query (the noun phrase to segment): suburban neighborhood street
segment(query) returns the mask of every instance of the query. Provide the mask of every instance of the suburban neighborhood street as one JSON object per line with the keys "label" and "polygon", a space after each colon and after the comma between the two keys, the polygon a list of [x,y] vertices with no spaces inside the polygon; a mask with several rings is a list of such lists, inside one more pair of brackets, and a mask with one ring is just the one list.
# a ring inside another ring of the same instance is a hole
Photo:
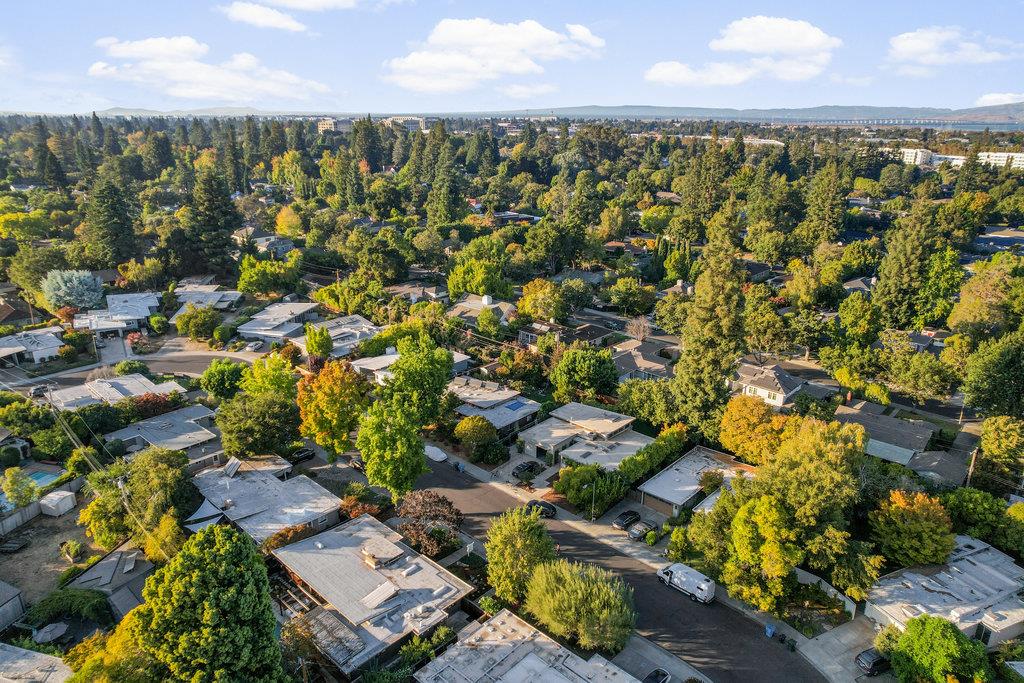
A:
{"label": "suburban neighborhood street", "polygon": [[[719,602],[706,606],[691,601],[682,594],[662,586],[650,567],[555,519],[545,521],[562,556],[599,565],[618,574],[632,586],[638,614],[637,629],[638,633],[685,660],[716,681],[820,681],[825,680],[799,653],[791,652],[776,641],[766,639],[761,626]],[[430,488],[450,498],[465,515],[464,530],[477,538],[483,538],[492,518],[505,510],[522,504],[519,499],[493,485],[481,482],[445,464],[433,464],[433,471],[419,480],[418,488]]]}

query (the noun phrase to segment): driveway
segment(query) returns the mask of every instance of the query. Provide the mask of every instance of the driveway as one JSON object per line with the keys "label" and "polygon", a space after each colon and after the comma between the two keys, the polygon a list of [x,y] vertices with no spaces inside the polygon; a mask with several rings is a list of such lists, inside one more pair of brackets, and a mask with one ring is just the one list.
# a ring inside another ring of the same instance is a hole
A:
{"label": "driveway", "polygon": [[625,648],[612,659],[612,663],[641,681],[649,674],[656,669],[661,669],[671,676],[670,681],[689,681],[694,679],[703,683],[712,683],[709,679],[687,663],[642,637],[635,635],[630,638]]}
{"label": "driveway", "polygon": [[[618,574],[633,588],[638,617],[637,633],[696,667],[708,677],[720,682],[776,681],[780,682],[819,681],[825,680],[802,656],[765,637],[763,627],[721,603],[702,605],[692,602],[680,593],[663,587],[649,566],[622,553],[558,520],[545,520],[549,530],[562,556],[599,565]],[[444,464],[433,464],[433,471],[419,480],[418,488],[431,488],[449,497],[465,515],[464,530],[478,538],[483,538],[494,516],[522,502],[493,485],[483,483]]]}

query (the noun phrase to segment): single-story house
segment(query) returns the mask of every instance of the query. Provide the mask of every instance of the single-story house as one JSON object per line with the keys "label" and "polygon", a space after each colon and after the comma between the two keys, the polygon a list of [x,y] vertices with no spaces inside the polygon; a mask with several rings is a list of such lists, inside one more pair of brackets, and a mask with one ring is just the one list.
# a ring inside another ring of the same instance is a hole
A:
{"label": "single-story house", "polygon": [[1019,637],[1024,631],[1024,602],[1020,594],[1024,579],[1024,569],[1009,556],[981,540],[958,534],[955,547],[945,564],[906,568],[880,578],[871,589],[867,597],[864,615],[881,626],[893,625],[902,630],[910,619],[926,614],[948,620],[969,637],[979,640],[990,650],[1007,640]]}
{"label": "single-story house", "polygon": [[877,283],[877,277],[872,276],[868,277],[860,277],[854,278],[843,283],[843,288],[848,294],[852,294],[858,292],[870,297],[873,290]]}
{"label": "single-story house", "polygon": [[534,423],[541,407],[539,403],[522,396],[520,392],[495,382],[490,382],[463,376],[454,378],[449,384],[447,390],[456,396],[462,403],[457,409],[458,413],[465,417],[476,415],[483,417],[495,427],[501,440],[509,439],[521,430]]}
{"label": "single-story house", "polygon": [[107,308],[87,311],[75,315],[73,325],[74,329],[88,329],[98,334],[113,332],[119,334],[140,329],[148,320],[150,316],[159,310],[161,294],[152,292],[113,294],[106,296]]}
{"label": "single-story house", "polygon": [[36,318],[30,305],[19,297],[9,294],[0,294],[0,324],[7,325],[14,325],[23,326],[29,324],[34,323]]}
{"label": "single-story house", "polygon": [[[352,369],[378,385],[383,385],[393,376],[389,369],[398,359],[400,355],[394,347],[388,347],[383,355],[358,359],[350,362]],[[468,369],[471,357],[458,351],[451,351],[453,362],[452,371],[453,375],[460,374]]]}
{"label": "single-story house", "polygon": [[249,320],[238,327],[237,332],[242,338],[252,340],[260,340],[267,343],[282,342],[287,339],[303,336],[305,323],[316,320],[318,316],[317,311],[319,305],[315,302],[300,302],[298,303],[275,303],[260,311]]}
{"label": "single-story house", "polygon": [[[562,645],[507,609],[503,609],[483,623],[472,622],[459,633],[459,641],[447,648],[443,655],[430,660],[426,665],[414,674],[414,679],[419,683],[513,683],[530,681],[558,683],[639,683],[636,678],[598,654],[585,659]],[[482,653],[491,655],[485,658]]]}
{"label": "single-story house", "polygon": [[0,643],[0,681],[43,683],[62,683],[72,677],[73,671],[58,657],[18,647],[4,643]]}
{"label": "single-story house", "polygon": [[388,286],[384,289],[393,296],[399,296],[406,299],[412,303],[416,303],[422,301],[447,303],[449,298],[447,288],[443,286],[430,284],[422,281],[409,281],[407,282]]}
{"label": "single-story house", "polygon": [[858,424],[864,427],[867,437],[865,452],[870,455],[907,466],[915,456],[926,451],[929,441],[938,427],[930,422],[919,420],[907,420],[883,414],[876,409],[881,407],[862,400],[850,406],[839,406],[833,419],[843,424]]}
{"label": "single-story house", "polygon": [[592,406],[573,402],[552,410],[548,419],[520,433],[519,438],[524,442],[524,452],[529,456],[544,460],[557,457],[585,464],[598,464],[609,470],[617,469],[622,460],[633,455],[642,448],[652,442],[652,438],[635,431],[631,427],[635,418]]}
{"label": "single-story house", "polygon": [[220,434],[214,423],[214,412],[205,406],[196,404],[138,422],[104,435],[106,441],[116,439],[125,443],[126,457],[151,446],[184,451],[189,458],[189,470],[193,472],[218,462],[223,454],[220,443]]}
{"label": "single-story house", "polygon": [[235,231],[232,235],[233,241],[240,246],[251,243],[258,253],[265,253],[276,259],[282,259],[295,248],[294,242],[288,238],[264,231],[250,225]]}
{"label": "single-story house", "polygon": [[629,379],[669,379],[672,375],[671,360],[663,356],[660,352],[671,347],[665,344],[647,340],[628,339],[613,346],[613,358],[620,383]]}
{"label": "single-story house", "polygon": [[[330,357],[339,358],[349,355],[358,345],[362,340],[369,339],[377,335],[383,328],[376,326],[364,317],[358,314],[354,314],[312,323],[316,329],[326,329],[331,337],[333,345]],[[304,333],[291,341],[303,352],[303,356],[307,355],[306,338]]]}
{"label": "single-story house", "polygon": [[9,448],[15,448],[20,454],[23,459],[29,457],[31,450],[31,445],[26,439],[16,436],[12,432],[6,428],[0,426],[0,451]]}
{"label": "single-story house", "polygon": [[225,466],[205,468],[193,477],[193,482],[209,504],[259,544],[283,529],[298,526],[309,525],[316,532],[338,524],[341,500],[305,475],[300,475],[284,480],[262,469],[241,468],[242,462],[232,458]]}
{"label": "single-story house", "polygon": [[63,338],[64,329],[60,325],[20,332],[0,338],[0,359],[6,364],[20,365],[24,363],[31,363],[38,364],[58,357],[59,349],[64,345]]}
{"label": "single-story house", "polygon": [[518,342],[535,350],[538,339],[545,335],[553,335],[556,340],[567,345],[580,342],[599,349],[607,338],[616,333],[612,330],[595,324],[586,323],[573,327],[552,322],[534,321],[518,330]]}
{"label": "single-story house", "polygon": [[238,306],[244,296],[241,292],[234,290],[220,290],[217,284],[186,284],[178,286],[175,290],[175,295],[180,305],[179,309],[171,318],[169,322],[175,325],[177,319],[187,308],[190,304],[197,308],[212,308],[220,311],[231,310]]}
{"label": "single-story house", "polygon": [[663,298],[671,294],[676,294],[684,296],[693,296],[695,292],[695,285],[691,282],[679,279],[672,286],[659,291],[658,294],[659,298]]}
{"label": "single-story house", "polygon": [[155,565],[147,559],[144,553],[129,542],[122,544],[92,565],[70,583],[69,588],[97,590],[105,594],[112,611],[117,621],[123,619],[126,614],[143,602],[142,591],[146,580],[156,569]]}
{"label": "single-story house", "polygon": [[446,316],[454,318],[458,318],[471,327],[477,327],[477,321],[481,312],[485,309],[491,310],[497,317],[501,324],[507,324],[515,314],[516,310],[515,304],[505,301],[495,300],[489,295],[465,294],[447,311]]}
{"label": "single-story house", "polygon": [[341,525],[292,544],[274,550],[273,555],[297,584],[318,603],[313,609],[297,617],[309,626],[318,647],[348,678],[374,660],[396,652],[405,640],[414,635],[424,636],[448,618],[450,612],[474,588],[404,543],[400,534],[369,515],[363,515]]}
{"label": "single-story house", "polygon": [[605,273],[610,271],[599,270],[597,271],[587,271],[576,269],[566,269],[549,278],[553,283],[560,284],[570,279],[578,279],[594,287],[602,285],[605,281]]}
{"label": "single-story house", "polygon": [[150,394],[162,394],[167,395],[175,392],[185,394],[185,389],[173,381],[156,384],[139,372],[115,377],[97,379],[72,387],[51,391],[48,398],[52,405],[61,410],[73,410],[83,406],[99,403],[113,404],[122,399]]}
{"label": "single-story house", "polygon": [[700,479],[705,472],[716,471],[729,478],[748,472],[752,473],[756,468],[741,463],[730,455],[701,446],[696,446],[660,472],[643,483],[639,487],[641,504],[667,515],[672,516],[678,515],[682,510],[692,508],[702,494]]}
{"label": "single-story house", "polygon": [[772,266],[769,264],[745,259],[741,262],[746,272],[748,282],[756,283],[762,283],[768,280],[772,275]]}

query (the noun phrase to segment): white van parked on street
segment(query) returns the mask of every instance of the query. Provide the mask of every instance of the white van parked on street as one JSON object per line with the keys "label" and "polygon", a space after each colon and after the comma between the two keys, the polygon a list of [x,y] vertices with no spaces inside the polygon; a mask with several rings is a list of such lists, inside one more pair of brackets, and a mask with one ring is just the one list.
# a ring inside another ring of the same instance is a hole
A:
{"label": "white van parked on street", "polygon": [[664,584],[689,595],[692,600],[707,604],[713,602],[715,595],[715,582],[711,579],[692,568],[680,563],[674,563],[656,572],[660,581]]}

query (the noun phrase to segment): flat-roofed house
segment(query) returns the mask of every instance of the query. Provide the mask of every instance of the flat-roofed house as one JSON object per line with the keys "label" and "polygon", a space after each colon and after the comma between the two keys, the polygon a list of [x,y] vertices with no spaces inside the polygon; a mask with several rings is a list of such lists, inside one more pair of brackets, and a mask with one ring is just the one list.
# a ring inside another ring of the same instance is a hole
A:
{"label": "flat-roofed house", "polygon": [[[347,356],[352,353],[361,341],[372,338],[378,334],[383,328],[376,326],[358,313],[313,323],[313,326],[318,329],[326,329],[331,337],[333,345],[330,357],[339,358]],[[295,338],[291,341],[302,351],[303,355],[308,355],[306,344],[306,337],[304,333],[300,336]]]}
{"label": "flat-roofed house", "polygon": [[390,295],[403,297],[412,303],[416,303],[422,301],[448,303],[448,293],[447,288],[441,285],[436,285],[421,281],[409,281],[404,283],[389,285],[385,289]]}
{"label": "flat-roofed house", "polygon": [[260,340],[267,343],[282,342],[287,339],[303,336],[305,323],[317,319],[318,304],[314,302],[301,302],[299,303],[277,303],[269,306],[256,314],[248,321],[239,326],[237,330],[238,334],[245,339]]}
{"label": "flat-roofed house", "polygon": [[867,436],[866,453],[882,459],[906,465],[917,455],[926,451],[929,442],[938,426],[926,421],[906,420],[871,410],[874,405],[867,402],[861,402],[852,406],[839,406],[833,419],[843,424],[857,424],[863,426]]}
{"label": "flat-roofed house", "polygon": [[1016,564],[1012,558],[981,540],[958,534],[955,547],[945,564],[906,568],[880,578],[868,593],[864,615],[881,626],[892,625],[902,630],[910,619],[924,614],[949,620],[966,636],[980,640],[990,649],[1005,641],[1024,635],[1024,600],[1020,597],[1024,583],[1024,568]]}
{"label": "flat-roofed house", "polygon": [[631,429],[635,418],[573,401],[552,411],[548,419],[520,433],[520,438],[524,443],[524,452],[528,455],[540,459],[559,458],[585,464],[598,464],[609,470],[617,469],[622,460],[632,455],[654,440]]}
{"label": "flat-roofed house", "polygon": [[124,443],[127,457],[150,446],[184,451],[189,459],[189,471],[195,471],[219,462],[223,454],[220,442],[220,434],[214,423],[214,412],[205,406],[196,404],[135,423],[103,436],[106,441],[117,439]]}
{"label": "flat-roofed house", "polygon": [[727,479],[747,473],[753,473],[756,468],[739,462],[730,455],[701,446],[696,446],[660,472],[641,484],[638,489],[641,493],[641,504],[670,516],[678,515],[683,509],[692,509],[702,491],[700,483],[701,476],[706,472],[719,472]]}
{"label": "flat-roofed house", "polygon": [[[390,367],[399,359],[400,355],[393,347],[388,347],[385,353],[378,356],[367,357],[351,361],[352,369],[377,384],[382,386],[393,376]],[[452,373],[456,374],[467,371],[471,357],[460,352],[449,350],[452,355]]]}
{"label": "flat-roofed house", "polygon": [[193,482],[207,502],[259,544],[283,529],[307,525],[314,531],[320,531],[338,524],[341,500],[304,474],[283,480],[267,470],[242,467],[242,462],[232,458],[226,465],[204,469],[194,476]]}
{"label": "flat-roofed house", "polygon": [[142,292],[138,293],[112,294],[106,297],[107,308],[86,311],[75,315],[72,326],[76,329],[88,329],[97,334],[114,333],[120,335],[137,330],[144,326],[150,316],[159,310],[161,294],[152,292]]}
{"label": "flat-roofed house", "polygon": [[403,543],[400,534],[369,515],[363,515],[336,527],[273,551],[273,555],[294,581],[317,601],[316,607],[297,617],[309,626],[319,649],[347,676],[355,678],[354,674],[374,660],[395,652],[406,639],[414,635],[425,635],[448,618],[450,612],[473,587]]}
{"label": "flat-roofed house", "polygon": [[194,284],[190,283],[178,286],[174,292],[180,306],[174,315],[169,320],[170,324],[175,324],[178,317],[191,305],[197,308],[210,308],[220,311],[233,310],[241,301],[244,294],[235,290],[221,290],[217,284]]}
{"label": "flat-roofed house", "polygon": [[587,659],[577,655],[507,609],[503,609],[484,623],[472,622],[459,633],[459,640],[439,656],[430,661],[413,676],[418,683],[524,683],[528,681],[559,683],[637,683],[637,679],[600,655],[596,654]]}
{"label": "flat-roofed house", "polygon": [[541,406],[538,402],[522,396],[520,392],[498,383],[485,381],[463,376],[454,378],[448,385],[448,390],[463,403],[456,409],[458,413],[465,417],[476,415],[483,417],[495,427],[500,440],[507,440],[535,422]]}
{"label": "flat-roofed house", "polygon": [[58,657],[18,647],[4,643],[0,643],[0,682],[62,683],[71,678],[74,672]]}
{"label": "flat-roofed house", "polygon": [[60,325],[20,332],[0,338],[0,358],[3,362],[18,365],[26,363],[38,364],[58,357],[59,349],[64,345],[63,338],[64,329]]}
{"label": "flat-roofed house", "polygon": [[88,405],[99,403],[113,404],[125,398],[154,394],[168,395],[176,392],[184,394],[186,390],[174,381],[163,382],[158,384],[138,372],[115,377],[97,379],[72,387],[51,391],[48,396],[50,403],[61,410],[73,410]]}

